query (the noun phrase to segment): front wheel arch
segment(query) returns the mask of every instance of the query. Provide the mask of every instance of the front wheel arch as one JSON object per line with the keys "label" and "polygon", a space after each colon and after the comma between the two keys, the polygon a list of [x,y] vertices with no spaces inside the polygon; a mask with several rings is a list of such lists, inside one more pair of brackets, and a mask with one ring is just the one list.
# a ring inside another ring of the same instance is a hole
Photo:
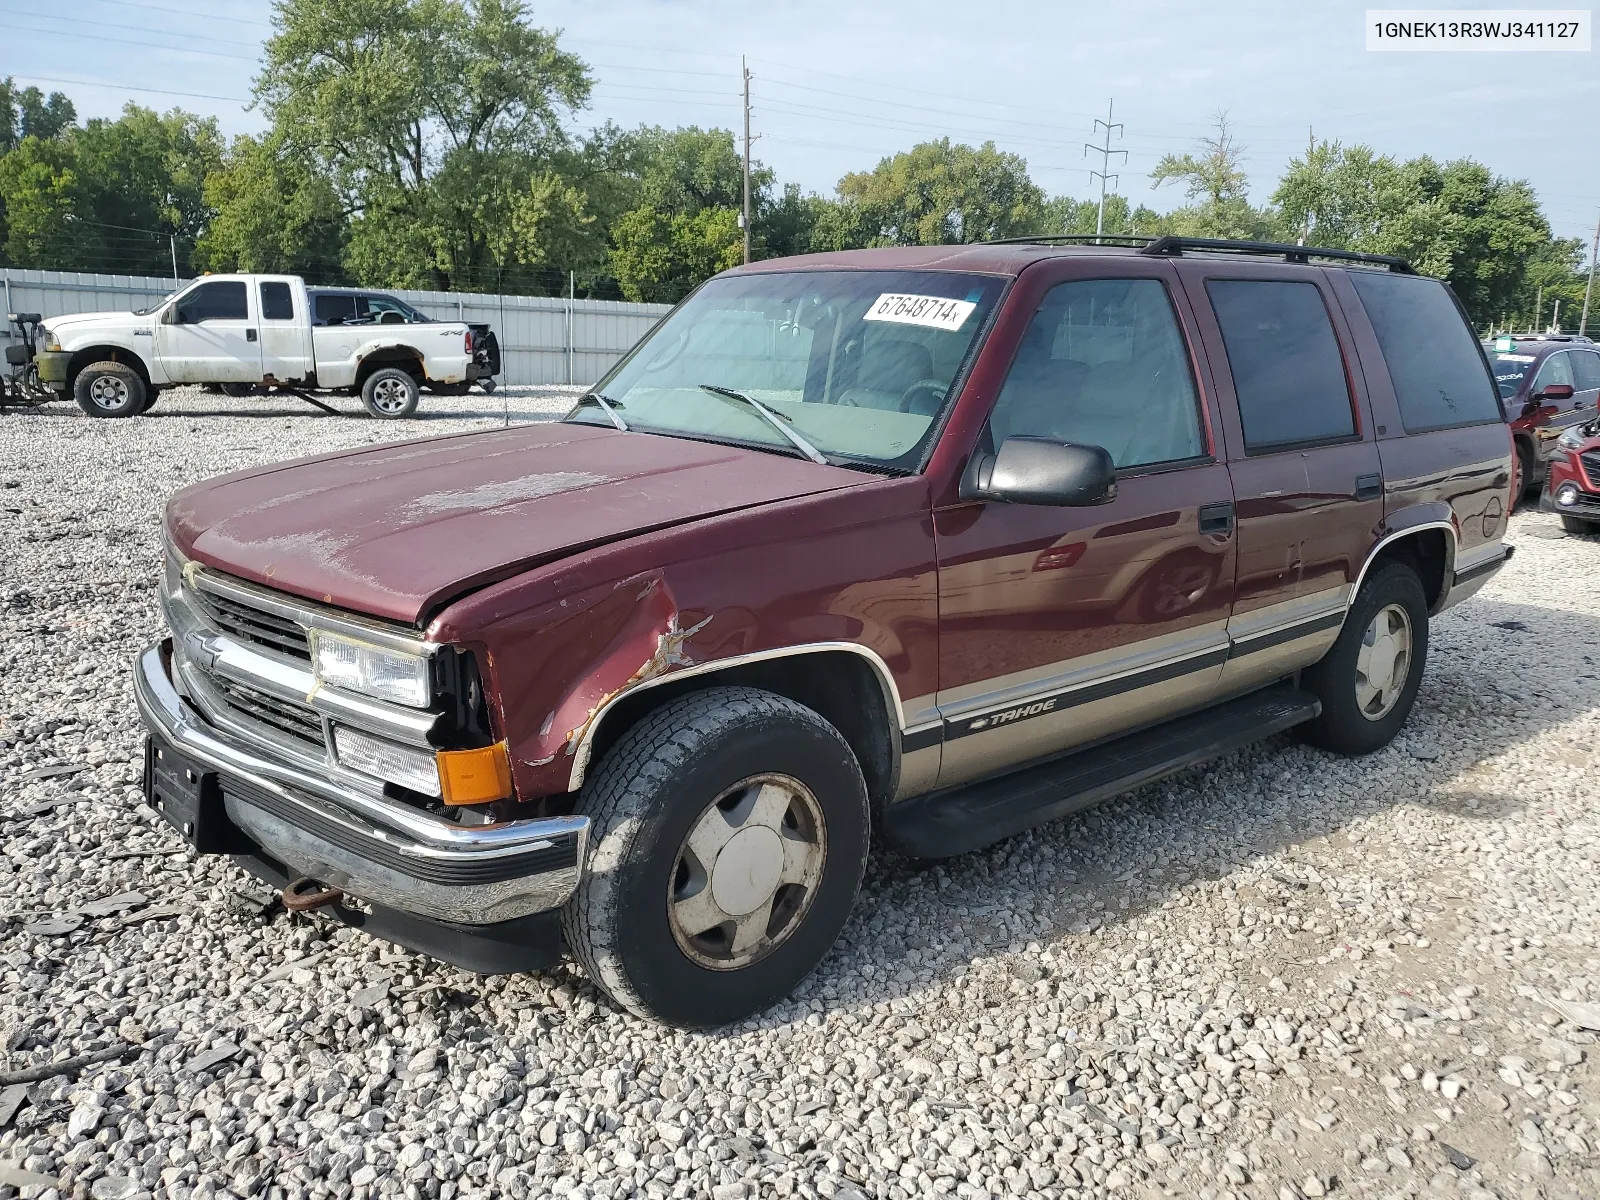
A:
{"label": "front wheel arch", "polygon": [[88,366],[102,362],[116,362],[133,370],[139,377],[148,392],[152,386],[149,367],[138,354],[124,347],[112,345],[89,346],[71,353],[66,376],[66,395],[75,395],[77,377]]}

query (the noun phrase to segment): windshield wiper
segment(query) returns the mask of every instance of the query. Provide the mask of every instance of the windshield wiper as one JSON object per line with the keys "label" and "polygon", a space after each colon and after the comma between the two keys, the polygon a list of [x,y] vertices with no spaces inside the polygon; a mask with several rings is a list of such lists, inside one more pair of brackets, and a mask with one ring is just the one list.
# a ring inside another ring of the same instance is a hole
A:
{"label": "windshield wiper", "polygon": [[783,417],[753,397],[729,388],[703,383],[697,386],[709,393],[748,404],[762,416],[792,444],[814,462],[823,465],[831,465],[828,459],[818,449],[787,425]]}
{"label": "windshield wiper", "polygon": [[626,432],[630,431],[629,427],[612,405],[616,402],[610,401],[597,391],[591,391],[580,397],[576,403],[579,407],[589,402],[600,408],[609,420],[619,431]]}

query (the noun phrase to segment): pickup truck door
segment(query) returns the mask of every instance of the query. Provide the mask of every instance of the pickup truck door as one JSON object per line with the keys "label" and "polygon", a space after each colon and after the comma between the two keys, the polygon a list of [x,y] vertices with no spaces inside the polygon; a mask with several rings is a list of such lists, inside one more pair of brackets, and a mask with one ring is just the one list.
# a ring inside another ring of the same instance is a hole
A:
{"label": "pickup truck door", "polygon": [[262,378],[262,359],[250,285],[243,279],[207,280],[190,289],[164,310],[155,338],[157,354],[167,378],[175,383],[259,382]]}
{"label": "pickup truck door", "polygon": [[257,281],[257,300],[260,316],[261,360],[263,377],[290,383],[305,383],[314,372],[310,319],[305,289],[293,278],[263,278]]}
{"label": "pickup truck door", "polygon": [[1091,507],[1056,507],[1021,503],[965,502],[934,509],[940,609],[940,709],[944,741],[938,786],[958,784],[1191,709],[1214,697],[1225,657],[1235,574],[1233,496],[1227,467],[1213,448],[1201,399],[1208,387],[1191,351],[1192,321],[1168,263],[1118,259],[1116,279],[1087,262],[1063,260],[1027,271],[1011,303],[1036,306],[975,449],[990,454],[1009,436],[1028,436],[1106,447],[1119,471],[1113,500]]}

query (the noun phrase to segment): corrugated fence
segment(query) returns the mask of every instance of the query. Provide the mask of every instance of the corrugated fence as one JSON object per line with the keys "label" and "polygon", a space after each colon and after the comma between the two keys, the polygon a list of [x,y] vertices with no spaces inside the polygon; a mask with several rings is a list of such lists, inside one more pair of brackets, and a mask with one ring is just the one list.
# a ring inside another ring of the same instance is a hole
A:
{"label": "corrugated fence", "polygon": [[[669,309],[665,305],[539,297],[383,289],[437,319],[488,323],[497,333],[503,354],[502,382],[512,384],[592,384]],[[183,285],[170,279],[0,268],[7,314],[20,311],[37,312],[49,316],[92,311],[112,311],[147,307]],[[7,323],[4,335],[15,338],[17,332]]]}

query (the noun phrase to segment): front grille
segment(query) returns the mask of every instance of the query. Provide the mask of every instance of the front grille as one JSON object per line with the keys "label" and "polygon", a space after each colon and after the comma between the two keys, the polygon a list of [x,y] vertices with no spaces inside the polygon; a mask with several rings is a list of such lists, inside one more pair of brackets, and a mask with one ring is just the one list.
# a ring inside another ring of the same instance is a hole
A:
{"label": "front grille", "polygon": [[241,640],[293,658],[309,662],[311,655],[306,630],[294,621],[200,588],[190,590],[195,601],[217,628]]}
{"label": "front grille", "polygon": [[1588,451],[1579,456],[1584,472],[1587,476],[1591,487],[1596,490],[1600,490],[1600,451]]}
{"label": "front grille", "polygon": [[229,706],[241,714],[276,730],[321,749],[325,748],[323,729],[320,717],[309,708],[217,675],[207,675],[208,681]]}

